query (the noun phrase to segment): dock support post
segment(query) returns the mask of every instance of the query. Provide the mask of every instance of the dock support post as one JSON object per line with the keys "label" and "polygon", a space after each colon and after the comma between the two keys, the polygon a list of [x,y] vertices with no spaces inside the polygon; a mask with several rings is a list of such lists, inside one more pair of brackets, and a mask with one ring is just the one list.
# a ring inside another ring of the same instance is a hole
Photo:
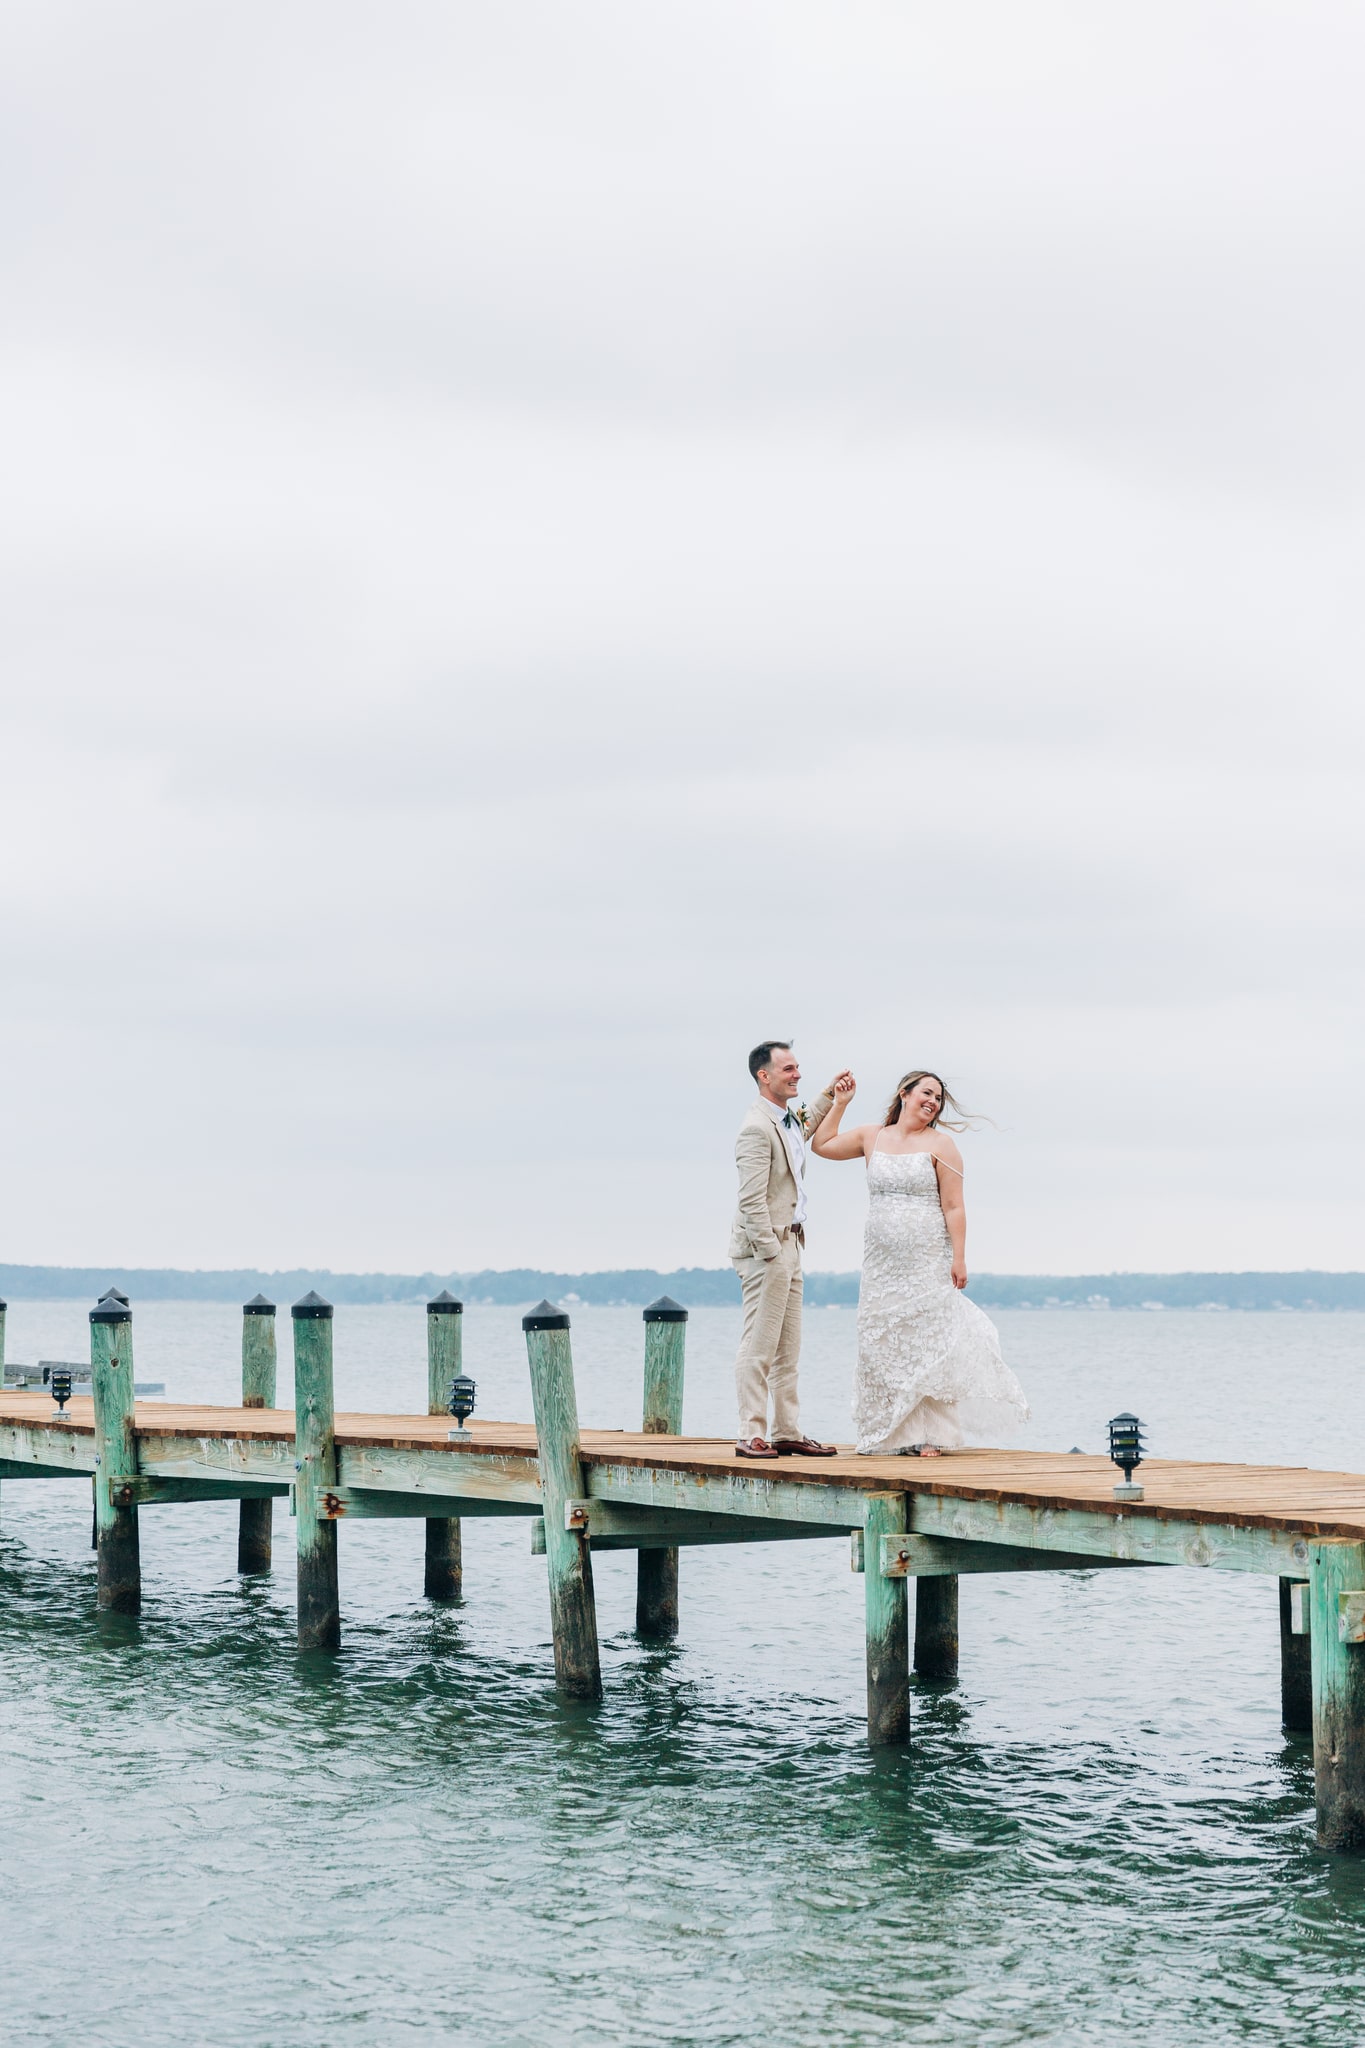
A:
{"label": "dock support post", "polygon": [[[450,1382],[462,1372],[462,1303],[445,1290],[427,1304],[428,1414],[448,1414]],[[462,1597],[462,1534],[460,1518],[428,1518],[425,1523],[424,1593],[427,1598],[447,1603],[458,1603]]]}
{"label": "dock support post", "polygon": [[[243,1306],[242,1357],[242,1404],[244,1408],[274,1408],[276,1398],[277,1375],[276,1306],[259,1293]],[[237,1569],[240,1574],[268,1573],[272,1568],[273,1499],[240,1501]]]}
{"label": "dock support post", "polygon": [[1311,1636],[1309,1632],[1295,1633],[1292,1626],[1291,1605],[1291,1589],[1299,1582],[1282,1576],[1278,1582],[1280,1634],[1282,1725],[1289,1732],[1310,1733],[1313,1723],[1311,1659]]}
{"label": "dock support post", "polygon": [[334,1420],[332,1336],[333,1307],[312,1291],[292,1306],[295,1373],[296,1464],[297,1634],[299,1650],[336,1650],[340,1642],[336,1521],[320,1516],[321,1496],[337,1484]]}
{"label": "dock support post", "polygon": [[592,1569],[588,1531],[566,1528],[566,1505],[585,1496],[569,1332],[570,1317],[545,1300],[522,1319],[528,1350],[538,1448],[557,1689],[568,1698],[595,1699],[602,1696]]}
{"label": "dock support post", "polygon": [[[645,1341],[643,1433],[680,1435],[682,1423],[686,1324],[689,1312],[669,1296],[661,1296],[644,1309]],[[669,1640],[677,1635],[679,1623],[678,1595],[679,1553],[676,1546],[638,1551],[636,1633],[651,1640]]]}
{"label": "dock support post", "polygon": [[959,1660],[959,1579],[956,1574],[916,1578],[913,1668],[920,1679],[946,1683],[956,1683]]}
{"label": "dock support post", "polygon": [[882,1536],[908,1533],[908,1497],[899,1494],[871,1494],[864,1497],[864,1531],[868,1742],[875,1747],[902,1744],[909,1740],[909,1660],[908,1583],[904,1577],[887,1578],[881,1570]]}
{"label": "dock support post", "polygon": [[3,1390],[5,1365],[5,1343],[7,1308],[7,1302],[0,1298],[0,1390]]}
{"label": "dock support post", "polygon": [[134,1426],[134,1380],[131,1311],[127,1304],[111,1294],[90,1311],[92,1383],[96,1469],[94,1481],[94,1513],[97,1555],[97,1609],[131,1616],[140,1613],[141,1594],[138,1507],[117,1507],[112,1504],[109,1479],[133,1477],[138,1470]]}
{"label": "dock support post", "polygon": [[1313,1708],[1313,1730],[1318,1842],[1327,1849],[1365,1848],[1365,1642],[1349,1639],[1339,1597],[1345,1593],[1365,1594],[1365,1543],[1321,1540],[1309,1542],[1310,1632]]}

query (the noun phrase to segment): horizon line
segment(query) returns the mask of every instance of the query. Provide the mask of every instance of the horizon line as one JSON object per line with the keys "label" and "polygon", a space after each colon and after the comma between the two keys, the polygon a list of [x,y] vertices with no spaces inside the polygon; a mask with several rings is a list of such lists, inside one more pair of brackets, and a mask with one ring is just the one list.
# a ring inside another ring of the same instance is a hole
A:
{"label": "horizon line", "polygon": [[[499,1267],[426,1268],[404,1273],[374,1267],[347,1269],[304,1263],[277,1266],[245,1265],[214,1267],[138,1264],[114,1260],[73,1263],[0,1261],[0,1273],[48,1273],[78,1275],[92,1273],[142,1273],[191,1278],[224,1278],[256,1273],[273,1275],[316,1274],[342,1279],[384,1279],[403,1281],[458,1277],[511,1277],[525,1273],[544,1273],[567,1278],[605,1278],[623,1275],[688,1273],[707,1277],[734,1272],[731,1264],[682,1266],[632,1265],[572,1269],[528,1264]],[[1006,1272],[982,1270],[980,1279],[1127,1278],[1365,1278],[1365,1268],[1296,1267],[1284,1268],[1190,1266],[1181,1268],[1074,1268],[1065,1274],[1061,1269]],[[843,1278],[857,1277],[859,1269],[805,1268],[807,1277]]]}

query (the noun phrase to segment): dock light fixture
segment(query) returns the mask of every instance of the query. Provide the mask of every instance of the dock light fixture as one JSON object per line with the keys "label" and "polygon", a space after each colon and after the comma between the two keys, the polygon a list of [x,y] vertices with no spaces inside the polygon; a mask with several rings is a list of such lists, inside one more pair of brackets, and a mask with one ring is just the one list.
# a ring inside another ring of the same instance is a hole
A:
{"label": "dock light fixture", "polygon": [[64,1413],[65,1404],[70,1399],[72,1391],[72,1375],[69,1369],[57,1368],[52,1370],[49,1383],[50,1390],[57,1404],[56,1415],[60,1418]]}
{"label": "dock light fixture", "polygon": [[475,1408],[476,1382],[466,1375],[459,1375],[451,1379],[448,1409],[456,1421],[456,1428],[448,1432],[448,1439],[454,1441],[472,1441],[472,1434],[463,1425]]}
{"label": "dock light fixture", "polygon": [[1123,1471],[1123,1483],[1113,1488],[1113,1498],[1123,1501],[1138,1501],[1144,1498],[1143,1486],[1132,1481],[1132,1473],[1142,1461],[1145,1446],[1140,1421],[1134,1414],[1124,1412],[1108,1422],[1110,1459]]}

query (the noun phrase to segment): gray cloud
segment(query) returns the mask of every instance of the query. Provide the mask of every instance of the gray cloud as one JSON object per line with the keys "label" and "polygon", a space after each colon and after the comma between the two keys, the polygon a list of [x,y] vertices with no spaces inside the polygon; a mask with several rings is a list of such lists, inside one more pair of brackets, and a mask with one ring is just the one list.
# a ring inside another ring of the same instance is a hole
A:
{"label": "gray cloud", "polygon": [[[3,874],[10,1165],[0,1203],[10,1258],[370,1266],[715,1262],[722,1256],[745,1047],[764,1030],[795,1029],[812,1084],[850,1058],[875,1102],[909,1060],[942,1063],[1003,1127],[973,1141],[974,1261],[996,1267],[1359,1264],[1360,540],[1360,19],[1345,7],[1017,8],[385,8],[15,8],[3,26],[6,187],[23,198],[6,248]],[[857,1176],[820,1170],[814,1262],[857,1257]]]}

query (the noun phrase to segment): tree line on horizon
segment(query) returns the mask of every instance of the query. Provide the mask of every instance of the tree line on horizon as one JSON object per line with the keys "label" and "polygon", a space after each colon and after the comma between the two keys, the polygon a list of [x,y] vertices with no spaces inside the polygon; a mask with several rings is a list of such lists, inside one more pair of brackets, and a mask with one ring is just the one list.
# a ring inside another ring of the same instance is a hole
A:
{"label": "tree line on horizon", "polygon": [[[588,1306],[643,1305],[664,1293],[691,1307],[734,1305],[741,1299],[738,1279],[731,1268],[629,1269],[574,1274],[527,1268],[409,1275],[334,1273],[324,1269],[194,1271],[164,1268],[34,1266],[0,1264],[0,1298],[95,1301],[112,1284],[134,1299],[241,1301],[262,1292],[284,1308],[313,1288],[337,1304],[422,1303],[447,1288],[468,1304],[525,1305],[544,1297]],[[1332,1311],[1365,1309],[1365,1273],[1304,1272],[1058,1275],[978,1275],[973,1278],[969,1293],[985,1307],[1041,1309]],[[806,1302],[813,1307],[854,1307],[858,1298],[858,1273],[808,1272],[805,1283]]]}

